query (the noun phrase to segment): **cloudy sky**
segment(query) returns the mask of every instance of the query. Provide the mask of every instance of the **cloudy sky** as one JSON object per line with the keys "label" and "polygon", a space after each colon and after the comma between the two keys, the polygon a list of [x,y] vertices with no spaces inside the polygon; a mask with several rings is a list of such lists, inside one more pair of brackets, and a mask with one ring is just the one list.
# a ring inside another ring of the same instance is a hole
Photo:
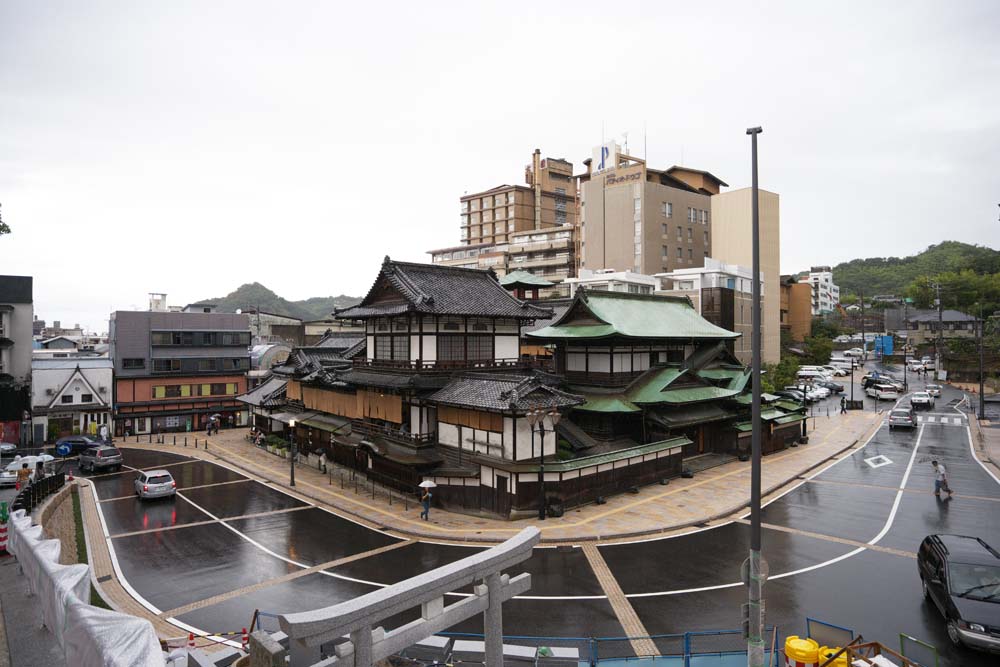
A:
{"label": "cloudy sky", "polygon": [[1000,2],[780,3],[570,2],[135,2],[9,0],[0,5],[0,205],[13,234],[0,238],[0,273],[34,275],[36,314],[103,331],[111,309],[145,307],[148,291],[168,292],[171,304],[226,294],[244,282],[259,281],[287,298],[365,293],[383,256],[424,262],[426,250],[458,243],[458,196],[505,182],[519,182],[533,149],[580,164],[601,139],[628,136],[629,149],[660,168],[679,163],[712,171],[736,188],[750,184],[748,126],[761,125],[761,186],[781,194],[782,268],[787,272],[862,256],[906,255],[947,238],[1000,247],[1000,52],[996,40]]}

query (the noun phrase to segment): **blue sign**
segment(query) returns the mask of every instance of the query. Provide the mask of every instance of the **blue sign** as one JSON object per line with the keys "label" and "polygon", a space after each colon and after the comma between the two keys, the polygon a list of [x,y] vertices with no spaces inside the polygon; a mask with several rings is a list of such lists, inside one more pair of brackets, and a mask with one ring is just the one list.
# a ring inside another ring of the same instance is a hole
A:
{"label": "blue sign", "polygon": [[893,355],[894,343],[892,336],[886,335],[884,336],[876,336],[874,343],[874,350],[877,355]]}
{"label": "blue sign", "polygon": [[70,455],[72,450],[71,445],[64,443],[57,446],[56,453],[60,456],[64,457]]}

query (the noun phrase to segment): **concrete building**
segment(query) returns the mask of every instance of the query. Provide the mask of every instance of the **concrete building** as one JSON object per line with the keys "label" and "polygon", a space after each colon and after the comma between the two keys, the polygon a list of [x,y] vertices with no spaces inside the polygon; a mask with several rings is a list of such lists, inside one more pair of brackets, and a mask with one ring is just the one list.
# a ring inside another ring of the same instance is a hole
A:
{"label": "concrete building", "polygon": [[113,364],[110,358],[35,359],[32,363],[32,432],[34,443],[53,442],[60,437],[77,434],[99,435],[100,427],[106,424],[110,429],[113,386]]}
{"label": "concrete building", "polygon": [[[722,263],[712,258],[706,258],[704,267],[682,269],[657,275],[657,294],[688,297],[695,309],[704,319],[720,328],[740,334],[740,337],[728,342],[729,349],[744,365],[752,362],[752,270],[747,267]],[[761,321],[765,338],[770,333],[769,329],[777,326],[776,322]],[[761,279],[762,310],[770,297]]]}
{"label": "concrete building", "polygon": [[260,311],[256,309],[244,310],[248,316],[253,345],[272,343],[285,343],[291,345],[301,345],[304,337],[303,321],[298,318]]}
{"label": "concrete building", "polygon": [[28,439],[26,428],[30,407],[31,372],[33,339],[33,279],[29,276],[0,276],[0,441],[24,445]]}
{"label": "concrete building", "polygon": [[938,338],[939,330],[943,340],[966,339],[975,339],[977,335],[976,318],[956,310],[943,309],[940,315],[936,309],[899,308],[884,310],[884,328],[868,328],[868,331],[881,331],[900,332],[905,331],[908,343],[914,347],[933,345]]}
{"label": "concrete building", "polygon": [[510,235],[516,232],[533,231],[576,224],[576,183],[572,173],[573,164],[562,159],[542,158],[540,150],[535,149],[531,164],[525,167],[525,185],[501,185],[482,192],[464,195],[460,199],[460,237],[462,245],[501,244],[511,241]]}
{"label": "concrete building", "polygon": [[799,274],[799,282],[806,282],[812,286],[812,315],[820,315],[833,312],[840,303],[840,288],[833,281],[832,269],[828,266],[811,267],[810,271]]}
{"label": "concrete building", "polygon": [[780,326],[782,331],[787,331],[792,341],[801,342],[811,334],[812,310],[812,287],[807,283],[799,283],[794,276],[788,275],[780,277]]}
{"label": "concrete building", "polygon": [[569,286],[570,292],[569,296],[575,296],[577,290],[581,287],[590,290],[616,292],[636,294],[651,294],[658,288],[658,282],[655,277],[627,271],[615,271],[611,269],[591,270],[582,268],[579,277],[566,280]]}
{"label": "concrete building", "polygon": [[580,268],[612,269],[649,275],[702,265],[705,257],[710,255],[712,233],[711,216],[711,199],[725,183],[708,172],[675,166],[663,171],[648,168],[644,160],[620,153],[616,144],[604,146],[601,161],[585,160],[587,172],[579,176],[581,213]]}
{"label": "concrete building", "polygon": [[112,313],[110,323],[110,351],[115,373],[114,413],[115,417],[115,434],[196,430],[204,427],[211,415],[221,413],[223,425],[244,425],[246,414],[244,407],[234,398],[246,391],[246,374],[250,367],[249,355],[250,333],[247,315],[207,312],[148,312],[119,311]]}
{"label": "concrete building", "polygon": [[[752,224],[751,187],[714,195],[711,199],[712,240],[711,257],[723,263],[752,268]],[[780,295],[780,228],[779,195],[765,190],[759,190],[760,267],[764,282],[764,294]],[[780,298],[766,300],[762,305],[762,361],[766,363],[777,363],[780,359]]]}

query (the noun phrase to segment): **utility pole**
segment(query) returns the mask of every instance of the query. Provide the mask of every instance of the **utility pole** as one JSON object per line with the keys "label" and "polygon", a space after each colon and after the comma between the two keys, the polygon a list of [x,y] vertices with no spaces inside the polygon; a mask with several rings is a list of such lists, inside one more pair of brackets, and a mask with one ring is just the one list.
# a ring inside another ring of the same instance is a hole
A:
{"label": "utility pole", "polygon": [[979,420],[985,420],[984,377],[984,333],[985,321],[983,317],[982,303],[980,299],[979,310]]}
{"label": "utility pole", "polygon": [[859,289],[859,299],[861,310],[861,322],[862,344],[863,355],[862,356],[862,365],[867,359],[867,345],[865,321],[865,313],[864,294],[863,289]]}
{"label": "utility pole", "polygon": [[759,202],[757,148],[757,135],[763,132],[761,126],[746,129],[752,140],[752,368],[752,441],[751,500],[751,539],[749,557],[744,566],[745,582],[748,587],[748,602],[744,616],[746,624],[748,667],[764,667],[764,606],[763,586],[767,575],[767,564],[761,555],[761,356],[761,316],[759,226]]}
{"label": "utility pole", "polygon": [[936,339],[935,362],[935,380],[939,379],[939,373],[941,369],[942,363],[943,337],[943,315],[942,304],[940,294],[940,282],[934,284],[936,292],[936,302],[938,313],[938,334]]}

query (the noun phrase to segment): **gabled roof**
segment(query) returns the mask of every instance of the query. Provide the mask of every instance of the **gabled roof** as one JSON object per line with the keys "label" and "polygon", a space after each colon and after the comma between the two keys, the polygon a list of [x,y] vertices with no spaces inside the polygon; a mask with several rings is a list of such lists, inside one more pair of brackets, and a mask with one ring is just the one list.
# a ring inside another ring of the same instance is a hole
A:
{"label": "gabled roof", "polygon": [[287,380],[280,378],[271,378],[266,382],[250,391],[246,393],[236,397],[236,400],[258,407],[276,407],[285,403]]}
{"label": "gabled roof", "polygon": [[[74,371],[63,385],[54,394],[52,400],[47,407],[52,409],[64,393],[75,379],[79,379],[87,389],[93,398],[92,404],[107,406],[107,401],[101,398],[99,394],[83,373],[79,365],[77,365]],[[74,408],[75,406],[84,404],[74,404]]]}
{"label": "gabled roof", "polygon": [[[975,321],[976,318],[956,310],[946,309],[941,312],[941,321],[946,322],[964,322]],[[922,314],[908,317],[909,322],[938,322],[938,312],[935,310]]]}
{"label": "gabled roof", "polygon": [[541,287],[549,287],[556,284],[552,282],[523,270],[517,270],[508,273],[499,281],[501,285],[507,289],[512,289],[518,287],[526,287],[530,288]]}
{"label": "gabled roof", "polygon": [[446,386],[430,396],[428,400],[439,404],[499,411],[508,410],[522,411],[542,408],[544,409],[566,407],[582,404],[586,400],[582,397],[567,393],[545,384],[533,375],[526,376],[508,375],[480,374],[469,373],[455,376]]}
{"label": "gabled roof", "polygon": [[360,304],[336,312],[335,316],[341,319],[365,319],[375,317],[398,315],[410,312],[439,315],[498,317],[528,320],[548,315],[549,311],[516,299],[500,285],[494,271],[435,265],[398,262],[386,257],[374,284]]}
{"label": "gabled roof", "polygon": [[577,291],[574,301],[564,314],[552,324],[540,330],[527,333],[529,337],[548,339],[597,339],[619,336],[628,338],[697,340],[702,339],[726,340],[738,338],[739,334],[717,327],[700,316],[685,297],[633,294],[582,289]]}

